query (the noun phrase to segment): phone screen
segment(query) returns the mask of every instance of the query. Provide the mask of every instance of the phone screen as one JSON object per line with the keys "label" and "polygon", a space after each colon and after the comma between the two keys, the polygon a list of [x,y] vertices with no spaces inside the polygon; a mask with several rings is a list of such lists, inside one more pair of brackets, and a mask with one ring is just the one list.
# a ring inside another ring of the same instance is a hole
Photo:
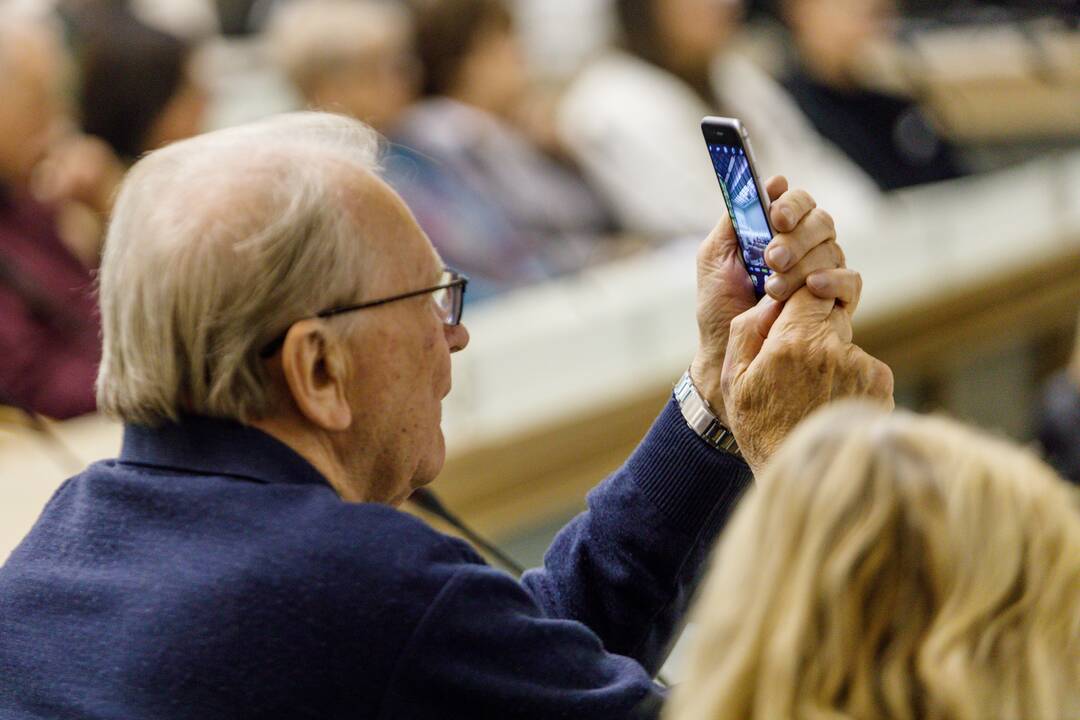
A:
{"label": "phone screen", "polygon": [[765,280],[772,273],[764,259],[764,250],[772,238],[771,231],[745,151],[741,145],[719,144],[714,140],[710,140],[708,147],[730,217],[742,252],[744,263],[753,283],[755,294],[760,298],[765,293]]}

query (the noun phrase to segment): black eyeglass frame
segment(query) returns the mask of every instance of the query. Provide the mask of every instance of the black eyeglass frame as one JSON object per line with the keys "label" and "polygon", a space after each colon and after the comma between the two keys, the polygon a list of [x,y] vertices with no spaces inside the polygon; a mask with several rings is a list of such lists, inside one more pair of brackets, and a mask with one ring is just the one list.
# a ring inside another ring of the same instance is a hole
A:
{"label": "black eyeglass frame", "polygon": [[[451,268],[444,268],[443,272],[450,275],[450,281],[438,285],[370,301],[325,309],[308,318],[302,318],[292,322],[289,327],[303,319],[320,318],[327,318],[346,313],[370,308],[443,290],[451,290],[460,287],[460,291],[450,293],[454,304],[449,310],[449,318],[443,320],[445,325],[454,326],[460,324],[464,303],[465,293],[469,277]],[[288,331],[288,328],[260,350],[260,358],[271,358],[283,345]]]}

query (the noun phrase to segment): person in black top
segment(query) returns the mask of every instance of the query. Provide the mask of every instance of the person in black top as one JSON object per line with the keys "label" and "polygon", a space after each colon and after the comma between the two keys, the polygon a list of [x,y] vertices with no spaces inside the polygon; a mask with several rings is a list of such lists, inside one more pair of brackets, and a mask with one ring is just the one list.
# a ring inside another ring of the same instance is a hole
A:
{"label": "person in black top", "polygon": [[1036,415],[1038,440],[1044,457],[1062,476],[1074,484],[1080,485],[1080,335],[1067,366],[1050,377],[1042,387],[1042,393]]}
{"label": "person in black top", "polygon": [[885,191],[956,178],[965,174],[952,148],[913,100],[860,87],[858,79],[858,67],[869,44],[885,35],[896,14],[894,0],[778,0],[778,14],[791,32],[796,59],[781,82],[819,133],[843,151]]}
{"label": "person in black top", "polygon": [[198,47],[195,42],[147,25],[126,7],[102,3],[84,3],[66,12],[78,69],[78,115],[83,132],[105,141],[116,155],[129,165],[146,152],[202,132],[210,95],[196,69]]}
{"label": "person in black top", "polygon": [[1076,380],[1076,370],[1071,367],[1054,375],[1044,386],[1038,417],[1038,437],[1045,459],[1065,478],[1074,484],[1080,485],[1080,389]]}

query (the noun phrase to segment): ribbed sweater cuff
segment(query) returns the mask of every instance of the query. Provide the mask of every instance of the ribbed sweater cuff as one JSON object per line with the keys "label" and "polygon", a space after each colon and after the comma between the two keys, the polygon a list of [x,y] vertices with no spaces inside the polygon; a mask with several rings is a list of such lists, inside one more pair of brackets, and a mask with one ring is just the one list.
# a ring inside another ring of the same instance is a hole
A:
{"label": "ribbed sweater cuff", "polygon": [[689,428],[676,402],[671,398],[639,447],[626,464],[641,489],[673,524],[688,534],[697,535],[706,524],[719,528],[752,480],[752,473],[744,461],[730,454],[712,448]]}

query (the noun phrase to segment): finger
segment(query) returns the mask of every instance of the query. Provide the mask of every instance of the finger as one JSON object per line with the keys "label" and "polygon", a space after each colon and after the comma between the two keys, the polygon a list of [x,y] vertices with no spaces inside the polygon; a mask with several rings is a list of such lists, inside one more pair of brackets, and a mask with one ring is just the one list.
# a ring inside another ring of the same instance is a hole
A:
{"label": "finger", "polygon": [[778,175],[768,179],[765,184],[765,190],[771,202],[776,200],[784,193],[788,190],[788,181],[784,176]]}
{"label": "finger", "polygon": [[727,348],[724,359],[723,382],[726,385],[743,374],[760,352],[763,344],[777,320],[783,306],[766,295],[753,307],[733,319],[731,323]]}
{"label": "finger", "polygon": [[846,268],[835,268],[814,271],[806,277],[806,284],[810,291],[818,297],[823,299],[832,298],[842,305],[846,312],[853,316],[861,298],[862,284],[861,274],[854,270]]}
{"label": "finger", "polygon": [[807,255],[785,273],[773,273],[766,281],[766,292],[778,300],[785,300],[804,285],[808,276],[818,271],[838,268],[844,263],[843,252],[835,242],[828,242],[812,248]]}
{"label": "finger", "polygon": [[831,330],[841,342],[847,344],[852,342],[853,338],[852,316],[841,306],[835,305],[828,318]]}
{"label": "finger", "polygon": [[784,272],[797,263],[813,248],[836,238],[835,224],[830,214],[816,207],[806,214],[794,229],[789,232],[777,233],[769,243],[765,255],[766,262],[775,271]]}
{"label": "finger", "polygon": [[738,250],[738,242],[733,226],[729,217],[725,215],[718,220],[713,229],[699,247],[697,255],[699,269],[703,263],[713,262],[720,257],[724,257]]}
{"label": "finger", "polygon": [[875,358],[870,375],[870,393],[872,397],[886,405],[890,411],[895,408],[894,388],[895,381],[892,369],[885,363]]}
{"label": "finger", "polygon": [[835,301],[818,298],[804,288],[797,290],[785,303],[780,303],[783,309],[770,331],[770,335],[781,335],[790,334],[796,337],[805,337],[808,333],[812,334],[818,331],[821,327],[829,322],[829,318],[835,307]]}
{"label": "finger", "polygon": [[770,207],[770,218],[774,230],[781,233],[792,231],[809,212],[816,207],[816,202],[806,191],[799,189],[784,192]]}
{"label": "finger", "polygon": [[890,367],[880,360],[874,357],[855,345],[849,345],[847,362],[857,376],[857,380],[854,388],[854,394],[882,403],[891,410],[895,406],[894,395],[894,376]]}

